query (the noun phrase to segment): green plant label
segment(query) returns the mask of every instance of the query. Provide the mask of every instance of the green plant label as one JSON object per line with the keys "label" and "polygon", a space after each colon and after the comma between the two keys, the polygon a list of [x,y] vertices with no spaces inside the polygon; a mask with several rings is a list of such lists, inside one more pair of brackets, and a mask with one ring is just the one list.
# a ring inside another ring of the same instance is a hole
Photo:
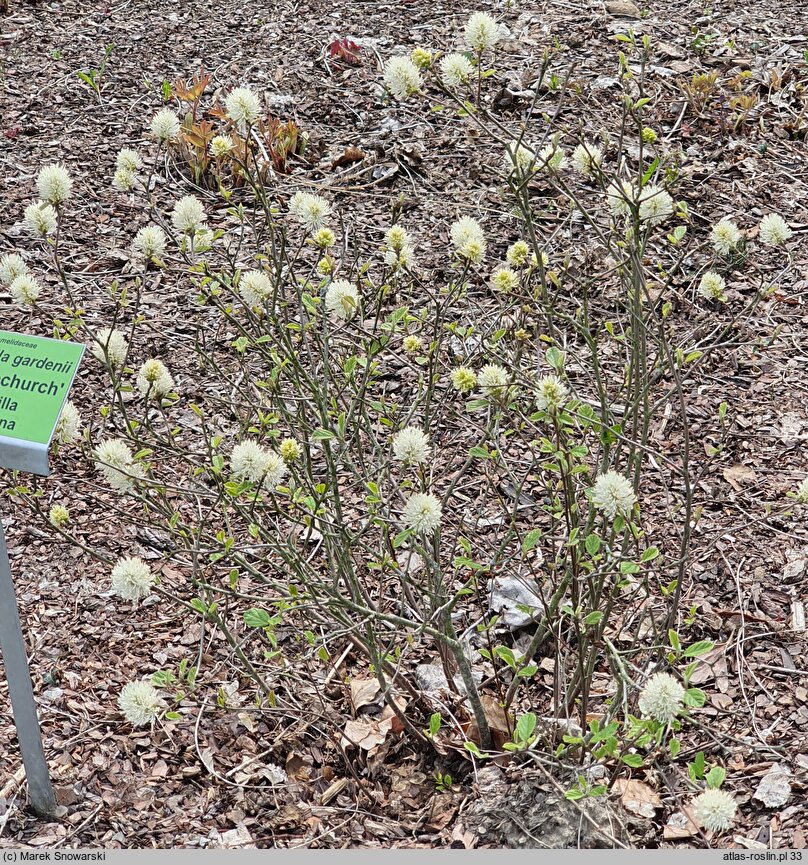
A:
{"label": "green plant label", "polygon": [[84,351],[84,346],[80,344],[4,331],[0,331],[0,437],[48,446]]}

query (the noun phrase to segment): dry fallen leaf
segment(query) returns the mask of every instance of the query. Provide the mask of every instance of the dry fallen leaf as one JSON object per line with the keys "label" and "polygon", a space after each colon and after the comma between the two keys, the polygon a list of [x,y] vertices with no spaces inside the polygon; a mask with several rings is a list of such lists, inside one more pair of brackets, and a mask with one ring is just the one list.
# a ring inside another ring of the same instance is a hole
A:
{"label": "dry fallen leaf", "polygon": [[620,795],[623,806],[629,811],[642,817],[653,818],[657,808],[661,807],[662,803],[656,792],[647,784],[637,780],[619,778],[615,783],[613,789]]}
{"label": "dry fallen leaf", "polygon": [[751,483],[757,480],[757,475],[754,470],[744,465],[737,464],[723,469],[723,476],[736,491],[740,491],[743,484]]}
{"label": "dry fallen leaf", "polygon": [[350,681],[351,700],[355,714],[363,707],[374,703],[381,690],[377,679],[363,679],[355,678]]}

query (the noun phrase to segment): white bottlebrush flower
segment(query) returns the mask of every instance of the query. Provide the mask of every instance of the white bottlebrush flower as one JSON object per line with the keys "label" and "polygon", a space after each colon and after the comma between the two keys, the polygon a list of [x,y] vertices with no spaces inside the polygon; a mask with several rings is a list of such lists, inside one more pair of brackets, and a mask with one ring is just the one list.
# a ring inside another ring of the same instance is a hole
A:
{"label": "white bottlebrush flower", "polygon": [[328,227],[322,227],[314,232],[311,239],[315,246],[320,249],[326,250],[334,246],[336,242],[336,236],[333,230]]}
{"label": "white bottlebrush flower", "polygon": [[406,229],[399,225],[389,227],[385,234],[385,243],[393,251],[399,252],[406,247],[411,246],[412,242]]}
{"label": "white bottlebrush flower", "polygon": [[674,203],[672,197],[664,188],[654,185],[648,185],[641,190],[639,204],[639,219],[651,225],[656,225],[662,223],[674,213]]}
{"label": "white bottlebrush flower", "polygon": [[440,69],[440,76],[444,84],[449,87],[456,87],[469,81],[474,72],[474,66],[465,55],[458,53],[451,53],[442,58],[439,65]]}
{"label": "white bottlebrush flower", "polygon": [[269,460],[269,451],[253,440],[245,440],[235,445],[231,453],[230,463],[232,476],[237,480],[258,483],[265,475]]}
{"label": "white bottlebrush flower", "polygon": [[127,683],[122,689],[118,699],[118,707],[128,722],[134,726],[143,726],[153,723],[160,711],[166,704],[152,684],[146,680],[138,680]]}
{"label": "white bottlebrush flower", "polygon": [[542,147],[539,151],[537,157],[537,166],[541,169],[551,169],[555,171],[560,171],[567,165],[567,156],[565,150],[558,145],[558,141],[555,139]]}
{"label": "white bottlebrush flower", "polygon": [[143,476],[143,467],[135,463],[133,454],[129,446],[123,441],[119,439],[106,439],[99,444],[94,453],[98,467],[108,484],[117,491],[124,492],[131,490],[135,483],[135,479]]}
{"label": "white bottlebrush flower", "polygon": [[394,271],[398,271],[406,269],[411,270],[415,264],[415,255],[412,246],[406,246],[397,252],[391,249],[384,252],[384,260],[386,265]]}
{"label": "white bottlebrush flower", "polygon": [[509,377],[505,368],[497,364],[490,364],[483,367],[477,376],[477,382],[483,393],[490,397],[499,397],[504,394],[509,382]]}
{"label": "white bottlebrush flower", "polygon": [[37,280],[27,272],[16,277],[12,282],[9,288],[12,297],[15,302],[24,305],[33,305],[41,294],[41,286]]}
{"label": "white bottlebrush flower", "polygon": [[429,493],[414,493],[406,500],[403,511],[403,523],[405,527],[422,534],[428,534],[434,531],[440,524],[442,509],[440,501],[433,495]]}
{"label": "white bottlebrush flower", "polygon": [[636,196],[635,188],[630,181],[622,180],[617,183],[610,185],[607,192],[607,196],[610,212],[615,216],[628,216],[631,212],[631,205],[635,202]]}
{"label": "white bottlebrush flower", "polygon": [[180,133],[181,126],[180,121],[176,113],[167,108],[163,108],[156,113],[152,119],[150,128],[153,135],[160,143],[174,140]]}
{"label": "white bottlebrush flower", "polygon": [[129,148],[122,148],[118,153],[116,157],[116,168],[122,170],[127,170],[134,173],[138,171],[142,168],[142,160],[137,151]]}
{"label": "white bottlebrush flower", "polygon": [[791,237],[793,233],[783,218],[779,214],[773,213],[763,217],[759,225],[759,235],[762,242],[767,245],[774,247],[784,244]]}
{"label": "white bottlebrush flower", "polygon": [[133,190],[136,184],[137,177],[134,172],[127,168],[117,168],[112,181],[112,186],[117,190],[123,192],[129,192]]}
{"label": "white bottlebrush flower", "polygon": [[506,262],[513,267],[522,267],[529,261],[530,255],[530,249],[527,243],[522,240],[518,240],[509,247],[506,253]]}
{"label": "white bottlebrush flower", "polygon": [[618,513],[624,516],[629,516],[636,502],[636,496],[629,480],[625,476],[615,471],[611,470],[598,476],[592,491],[592,502],[595,508],[604,512],[612,520]]}
{"label": "white bottlebrush flower", "polygon": [[721,275],[713,271],[708,271],[701,278],[698,288],[700,294],[709,300],[725,300],[724,291],[726,287],[725,281]]}
{"label": "white bottlebrush flower", "polygon": [[395,458],[402,462],[420,464],[426,462],[430,453],[429,438],[420,427],[408,426],[398,432],[393,438],[392,447]]}
{"label": "white bottlebrush flower", "polygon": [[394,98],[402,101],[418,91],[421,86],[421,78],[419,68],[409,57],[393,57],[388,60],[384,68],[383,78],[386,88]]}
{"label": "white bottlebrush flower", "polygon": [[738,808],[735,799],[726,791],[719,789],[707,789],[692,800],[691,807],[691,812],[695,820],[706,830],[719,832],[730,828],[735,820]]}
{"label": "white bottlebrush flower", "polygon": [[420,337],[415,334],[407,334],[402,340],[402,347],[405,353],[411,355],[417,355],[423,350],[423,343]]}
{"label": "white bottlebrush flower", "polygon": [[476,12],[471,15],[466,24],[464,31],[464,39],[468,48],[478,53],[482,53],[491,48],[499,41],[499,29],[495,20],[485,12]]}
{"label": "white bottlebrush flower", "polygon": [[160,260],[164,256],[167,242],[166,235],[160,227],[155,225],[148,225],[139,229],[133,241],[132,246],[135,253],[143,258],[148,262],[154,260]]}
{"label": "white bottlebrush flower", "polygon": [[416,46],[411,53],[411,58],[414,64],[420,69],[427,69],[431,66],[433,58],[432,52],[420,46]]}
{"label": "white bottlebrush flower", "polygon": [[260,270],[249,270],[242,274],[239,280],[238,287],[239,294],[247,305],[251,307],[262,306],[267,299],[271,296],[273,291],[272,284],[267,274]]}
{"label": "white bottlebrush flower", "polygon": [[327,200],[319,195],[303,192],[296,192],[289,201],[289,210],[307,231],[314,231],[322,227],[325,220],[332,212],[331,206]]}
{"label": "white bottlebrush flower", "polygon": [[28,273],[28,269],[22,256],[16,253],[10,253],[0,257],[0,284],[9,285],[19,276]]}
{"label": "white bottlebrush flower", "polygon": [[207,219],[202,203],[193,195],[187,195],[177,201],[172,211],[171,220],[174,227],[178,232],[192,236],[206,223]]}
{"label": "white bottlebrush flower", "polygon": [[494,271],[491,277],[491,284],[494,289],[503,293],[508,293],[513,291],[519,286],[519,276],[515,271],[508,267],[501,267]]}
{"label": "white bottlebrush flower", "polygon": [[82,428],[82,421],[81,416],[76,406],[71,400],[67,400],[62,408],[61,412],[54,431],[54,441],[60,444],[69,444],[75,441],[78,437]]}
{"label": "white bottlebrush flower", "polygon": [[600,147],[592,143],[581,142],[575,149],[572,156],[573,166],[578,173],[585,175],[589,175],[602,165],[603,158],[603,153]]}
{"label": "white bottlebrush flower", "polygon": [[568,389],[558,377],[554,375],[549,375],[539,379],[537,384],[536,399],[536,404],[538,409],[543,411],[554,412],[562,408],[567,399],[568,393]]}
{"label": "white bottlebrush flower", "polygon": [[516,172],[522,175],[530,174],[538,168],[540,164],[534,150],[520,143],[517,140],[513,140],[506,145],[504,158],[506,171],[509,173]]}
{"label": "white bottlebrush flower", "polygon": [[453,369],[451,375],[452,386],[461,393],[467,393],[474,389],[477,383],[477,377],[474,371],[468,367],[461,366]]}
{"label": "white bottlebrush flower", "polygon": [[39,172],[36,183],[39,197],[48,203],[56,205],[61,204],[69,199],[72,191],[72,180],[66,168],[60,164],[54,164],[43,167]]}
{"label": "white bottlebrush flower", "polygon": [[486,244],[484,233],[479,223],[470,217],[462,217],[453,223],[450,229],[450,235],[451,241],[459,256],[476,264],[482,261],[485,254]]}
{"label": "white bottlebrush flower", "polygon": [[806,476],[800,484],[797,489],[796,495],[797,501],[804,504],[808,504],[808,478]]}
{"label": "white bottlebrush flower", "polygon": [[137,600],[148,596],[155,581],[155,576],[148,564],[138,557],[120,558],[113,568],[111,574],[112,587],[115,594],[125,600]]}
{"label": "white bottlebrush flower", "polygon": [[358,290],[353,284],[346,280],[334,280],[328,286],[325,296],[325,308],[328,313],[346,321],[352,318],[358,310],[360,305],[360,299]]}
{"label": "white bottlebrush flower", "polygon": [[225,103],[227,116],[241,128],[255,123],[260,115],[261,107],[259,98],[253,91],[246,87],[236,87],[227,97]]}
{"label": "white bottlebrush flower", "polygon": [[234,149],[234,143],[231,137],[227,135],[216,135],[211,141],[209,147],[209,152],[216,158],[220,158],[229,154]]}
{"label": "white bottlebrush flower", "polygon": [[302,450],[300,445],[294,438],[285,438],[280,444],[278,449],[281,457],[285,463],[290,464],[298,460],[302,454]]}
{"label": "white bottlebrush flower", "polygon": [[33,236],[44,237],[50,236],[56,233],[58,222],[58,217],[56,209],[50,204],[40,201],[29,204],[24,211],[23,223]]}
{"label": "white bottlebrush flower", "polygon": [[266,460],[264,480],[264,485],[267,489],[272,490],[281,484],[288,471],[286,463],[281,455],[272,450],[268,450]]}
{"label": "white bottlebrush flower", "polygon": [[56,504],[49,509],[49,522],[58,529],[64,527],[69,522],[70,516],[69,509],[62,505]]}
{"label": "white bottlebrush flower", "polygon": [[123,333],[117,329],[103,328],[96,332],[94,341],[91,347],[91,354],[102,363],[107,364],[113,369],[120,369],[124,364],[127,356],[128,344]]}
{"label": "white bottlebrush flower", "polygon": [[685,690],[681,683],[674,677],[667,673],[658,673],[650,677],[641,691],[638,703],[640,711],[644,717],[653,719],[664,724],[668,724],[676,718],[683,706]]}
{"label": "white bottlebrush flower", "polygon": [[148,359],[141,365],[136,380],[137,386],[142,396],[149,399],[160,399],[173,391],[175,386],[173,378],[164,363],[158,359]]}
{"label": "white bottlebrush flower", "polygon": [[717,252],[724,255],[728,255],[739,246],[743,236],[736,224],[731,220],[727,218],[723,218],[712,227],[711,234],[712,245]]}

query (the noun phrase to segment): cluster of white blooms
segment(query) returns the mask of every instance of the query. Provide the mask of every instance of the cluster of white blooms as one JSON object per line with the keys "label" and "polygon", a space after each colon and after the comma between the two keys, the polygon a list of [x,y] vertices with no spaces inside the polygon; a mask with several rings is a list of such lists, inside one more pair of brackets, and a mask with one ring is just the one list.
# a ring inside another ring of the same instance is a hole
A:
{"label": "cluster of white blooms", "polygon": [[482,229],[479,223],[471,217],[461,217],[450,226],[450,239],[459,256],[475,264],[480,263],[484,257],[486,249],[486,240]]}
{"label": "cluster of white blooms", "polygon": [[384,68],[383,78],[386,88],[394,98],[402,101],[418,91],[421,86],[421,78],[419,68],[413,60],[405,57],[393,57],[388,60]]}
{"label": "cluster of white blooms", "polygon": [[420,427],[408,426],[397,433],[393,438],[392,447],[395,458],[406,463],[422,464],[426,462],[430,453],[429,438]]}
{"label": "cluster of white blooms", "polygon": [[54,504],[49,511],[49,522],[58,529],[63,527],[69,522],[70,516],[69,510],[64,505]]}
{"label": "cluster of white blooms", "polygon": [[82,428],[82,421],[80,413],[74,403],[68,399],[63,406],[54,431],[54,441],[61,444],[70,444],[78,438]]}
{"label": "cluster of white blooms", "polygon": [[519,275],[509,267],[501,267],[494,271],[491,277],[491,283],[493,288],[498,291],[504,293],[509,293],[515,290],[519,284]]}
{"label": "cluster of white blooms", "polygon": [[121,191],[127,192],[134,188],[137,177],[137,172],[142,166],[142,160],[137,152],[128,148],[123,148],[118,153],[116,159],[116,169],[112,183],[113,187]]}
{"label": "cluster of white blooms", "polygon": [[132,246],[134,252],[148,262],[156,260],[161,260],[165,253],[167,240],[164,232],[159,226],[153,225],[148,225],[139,229],[133,241]]}
{"label": "cluster of white blooms", "polygon": [[24,212],[23,222],[27,228],[34,236],[45,237],[53,235],[56,231],[58,224],[58,214],[53,205],[40,201],[31,203],[27,206]]}
{"label": "cluster of white blooms", "polygon": [[476,12],[470,16],[464,30],[464,39],[466,44],[471,50],[481,54],[495,45],[499,40],[499,29],[495,20],[485,12]]}
{"label": "cluster of white blooms", "polygon": [[202,203],[193,195],[187,195],[177,201],[172,211],[171,218],[172,224],[179,233],[188,235],[193,237],[205,224],[207,219]]}
{"label": "cluster of white blooms", "polygon": [[148,564],[138,557],[131,557],[119,559],[111,571],[111,579],[113,592],[125,600],[137,600],[148,596],[155,581],[155,576]]}
{"label": "cluster of white blooms", "polygon": [[165,702],[151,683],[147,680],[139,680],[125,684],[118,698],[118,705],[122,713],[128,722],[134,726],[142,726],[152,723],[157,717],[161,709],[165,707]]}
{"label": "cluster of white blooms", "polygon": [[314,231],[322,227],[325,220],[332,212],[331,206],[326,199],[318,195],[304,192],[296,192],[289,201],[289,211],[307,231]]}
{"label": "cluster of white blooms", "polygon": [[711,234],[711,239],[714,249],[719,253],[725,255],[730,254],[733,250],[737,249],[743,237],[742,233],[734,222],[727,218],[723,218],[712,227]]}
{"label": "cluster of white blooms", "polygon": [[631,182],[622,179],[616,186],[612,185],[607,192],[607,197],[610,210],[614,216],[629,216],[631,212],[631,205],[635,201],[636,195],[635,189]]}
{"label": "cluster of white blooms", "polygon": [[320,249],[326,250],[334,246],[336,242],[336,236],[333,230],[328,227],[321,227],[312,234],[311,240],[314,245]]}
{"label": "cluster of white blooms", "polygon": [[656,225],[662,223],[674,213],[674,203],[672,197],[664,188],[654,185],[648,185],[641,190],[639,205],[639,219],[651,225]]}
{"label": "cluster of white blooms", "polygon": [[91,352],[96,359],[114,369],[122,368],[126,360],[128,348],[128,344],[124,335],[119,330],[110,328],[103,328],[96,332],[94,341],[91,347]]}
{"label": "cluster of white blooms", "polygon": [[272,284],[265,271],[253,269],[245,272],[240,277],[238,285],[238,291],[245,303],[252,307],[260,307],[272,294]]}
{"label": "cluster of white blooms", "polygon": [[797,489],[796,495],[797,501],[804,504],[808,504],[808,477],[805,477]]}
{"label": "cluster of white blooms", "polygon": [[631,483],[626,477],[616,471],[610,470],[598,476],[592,491],[592,504],[599,510],[603,511],[606,516],[612,519],[618,514],[625,516],[630,514],[637,500]]}
{"label": "cluster of white blooms", "polygon": [[60,164],[53,164],[43,167],[39,172],[36,183],[39,196],[44,201],[57,206],[67,201],[70,197],[72,189],[72,181],[66,168]]}
{"label": "cluster of white blooms", "polygon": [[174,112],[167,108],[162,108],[153,117],[150,128],[152,133],[158,141],[162,143],[174,140],[179,134],[181,127],[180,121],[178,117]]}
{"label": "cluster of white blooms", "polygon": [[263,479],[263,485],[269,489],[273,489],[279,485],[287,474],[286,464],[281,456],[275,452],[262,446],[253,440],[245,440],[235,445],[232,451],[230,460],[232,476],[237,480],[253,483],[257,483]]}
{"label": "cluster of white blooms", "polygon": [[285,463],[290,464],[298,460],[302,454],[302,450],[299,444],[295,439],[289,438],[285,438],[280,444],[278,450],[281,457]]}
{"label": "cluster of white blooms", "polygon": [[726,286],[724,278],[716,272],[712,271],[708,271],[702,277],[699,284],[698,289],[702,296],[709,300],[718,300],[723,301],[727,298],[724,293]]}
{"label": "cluster of white blooms", "polygon": [[707,789],[692,800],[691,807],[691,812],[694,818],[705,830],[720,832],[730,828],[735,819],[738,809],[736,801],[728,792],[718,789]]}
{"label": "cluster of white blooms", "polygon": [[585,175],[593,174],[601,165],[603,160],[603,154],[602,150],[599,146],[592,143],[581,142],[575,149],[572,156],[573,166],[578,173]]}
{"label": "cluster of white blooms", "polygon": [[28,269],[22,256],[16,253],[9,253],[0,258],[0,283],[6,285],[10,285],[17,277],[28,273]]}
{"label": "cluster of white blooms", "polygon": [[388,229],[385,235],[386,248],[384,254],[385,264],[394,271],[413,268],[415,261],[414,249],[410,238],[406,230],[401,226],[395,225]]}
{"label": "cluster of white blooms", "polygon": [[562,170],[567,164],[567,156],[565,150],[559,146],[559,136],[555,136],[552,141],[543,146],[539,151],[537,157],[537,163],[540,168],[558,171]]}
{"label": "cluster of white blooms", "polygon": [[94,455],[102,474],[109,485],[114,489],[120,492],[126,492],[132,489],[137,478],[141,478],[144,474],[142,466],[134,461],[134,456],[129,446],[123,441],[119,439],[104,439],[95,450]]}
{"label": "cluster of white blooms", "polygon": [[522,175],[526,175],[536,170],[539,166],[545,163],[539,161],[534,150],[526,146],[515,140],[513,140],[506,145],[505,152],[505,164],[506,170],[510,173],[515,171]]}
{"label": "cluster of white blooms", "polygon": [[650,677],[641,691],[638,703],[640,711],[644,717],[652,719],[664,724],[668,724],[673,721],[682,709],[685,693],[685,689],[679,681],[668,673],[658,673]]}
{"label": "cluster of white blooms", "polygon": [[522,240],[518,240],[511,245],[507,250],[506,255],[506,262],[513,267],[523,267],[530,259],[530,249],[527,243]]}
{"label": "cluster of white blooms", "polygon": [[441,78],[446,86],[451,87],[456,87],[469,81],[474,71],[474,67],[470,60],[463,54],[457,53],[451,53],[442,58],[439,65]]}
{"label": "cluster of white blooms", "polygon": [[20,304],[29,305],[33,305],[41,295],[41,285],[33,276],[26,272],[16,277],[10,284],[9,290],[15,302]]}
{"label": "cluster of white blooms", "polygon": [[549,375],[539,379],[537,383],[536,398],[536,405],[539,410],[552,413],[557,411],[563,407],[566,402],[568,394],[568,389],[558,377],[554,375]]}
{"label": "cluster of white blooms", "polygon": [[345,279],[339,279],[331,282],[326,290],[325,299],[325,308],[328,313],[338,318],[346,321],[351,319],[360,308],[360,295],[355,285]]}
{"label": "cluster of white blooms", "polygon": [[405,353],[412,355],[418,354],[423,349],[423,343],[420,337],[415,334],[408,334],[402,338],[402,347]]}
{"label": "cluster of white blooms", "polygon": [[467,393],[473,390],[477,384],[477,377],[474,371],[470,367],[461,366],[453,369],[451,375],[452,386],[461,393]]}
{"label": "cluster of white blooms", "polygon": [[248,125],[254,124],[260,115],[261,107],[259,98],[253,91],[246,87],[237,87],[230,92],[225,101],[227,116],[242,129]]}
{"label": "cluster of white blooms", "polygon": [[430,534],[440,525],[442,510],[441,502],[433,495],[429,493],[414,493],[406,500],[403,511],[403,523],[405,527],[419,534]]}
{"label": "cluster of white blooms", "polygon": [[763,217],[759,225],[759,235],[762,242],[767,245],[775,247],[783,244],[794,234],[785,221],[779,214],[773,213]]}
{"label": "cluster of white blooms", "polygon": [[489,364],[484,366],[479,372],[477,376],[477,383],[485,395],[494,398],[500,398],[506,395],[509,382],[509,377],[505,368],[497,364]]}
{"label": "cluster of white blooms", "polygon": [[416,46],[411,53],[411,58],[414,64],[420,69],[427,69],[431,66],[433,58],[432,52],[420,46]]}
{"label": "cluster of white blooms", "polygon": [[209,147],[210,154],[215,158],[221,158],[226,156],[234,149],[234,143],[231,137],[227,135],[216,135],[211,141]]}
{"label": "cluster of white blooms", "polygon": [[149,399],[160,399],[173,391],[175,384],[173,378],[163,362],[158,359],[148,359],[141,365],[137,377],[136,382],[142,396]]}

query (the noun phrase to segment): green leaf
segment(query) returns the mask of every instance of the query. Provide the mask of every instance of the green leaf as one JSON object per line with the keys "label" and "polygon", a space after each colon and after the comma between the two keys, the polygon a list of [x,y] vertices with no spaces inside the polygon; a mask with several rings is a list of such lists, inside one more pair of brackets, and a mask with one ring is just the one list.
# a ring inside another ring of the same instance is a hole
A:
{"label": "green leaf", "polygon": [[442,721],[440,713],[433,713],[430,718],[429,731],[430,735],[434,737],[440,729]]}
{"label": "green leaf", "polygon": [[537,717],[533,712],[528,712],[520,717],[517,723],[514,735],[515,741],[525,743],[529,741],[537,725]]}
{"label": "green leaf", "polygon": [[645,563],[653,560],[659,556],[660,552],[658,548],[654,546],[652,546],[645,549],[642,554],[641,558],[641,562]]}
{"label": "green leaf", "polygon": [[604,614],[600,611],[592,611],[585,617],[584,622],[585,625],[595,625],[599,623],[603,618]]}
{"label": "green leaf", "polygon": [[265,610],[258,608],[252,608],[244,612],[244,621],[247,626],[253,628],[265,628],[271,626],[271,617]]}
{"label": "green leaf", "polygon": [[565,356],[564,352],[552,345],[547,351],[545,355],[545,359],[549,365],[559,372],[563,371],[564,368]]}
{"label": "green leaf", "polygon": [[713,641],[700,641],[692,644],[684,650],[684,657],[689,658],[698,657],[711,651],[715,645]]}
{"label": "green leaf", "polygon": [[715,766],[707,773],[706,780],[707,788],[715,789],[719,788],[723,783],[726,777],[726,771],[723,767]]}
{"label": "green leaf", "polygon": [[641,768],[644,764],[644,760],[642,756],[638,754],[625,754],[620,757],[622,762],[632,768]]}
{"label": "green leaf", "polygon": [[598,554],[601,544],[601,538],[595,533],[588,535],[585,541],[585,547],[589,555],[593,557]]}
{"label": "green leaf", "polygon": [[642,180],[640,186],[641,188],[645,186],[653,175],[657,168],[659,164],[659,158],[655,158],[652,162],[649,167],[643,175]]}
{"label": "green leaf", "polygon": [[572,801],[576,801],[582,799],[584,795],[583,791],[579,789],[570,789],[564,793],[565,798]]}
{"label": "green leaf", "polygon": [[484,447],[476,446],[469,449],[469,456],[476,457],[484,459],[488,459],[490,455],[489,451]]}
{"label": "green leaf", "polygon": [[681,649],[681,645],[679,637],[676,631],[671,628],[668,632],[668,636],[669,642],[672,648],[678,653]]}
{"label": "green leaf", "polygon": [[313,432],[310,438],[315,441],[322,440],[329,440],[335,438],[335,434],[331,431],[321,428],[319,428]]}
{"label": "green leaf", "polygon": [[684,699],[685,705],[696,708],[699,708],[705,705],[706,699],[706,695],[704,691],[698,688],[690,688],[685,691]]}
{"label": "green leaf", "polygon": [[681,744],[678,739],[671,738],[668,745],[670,754],[672,758],[676,758],[680,752],[681,748]]}
{"label": "green leaf", "polygon": [[542,533],[540,529],[533,529],[526,534],[522,542],[522,552],[527,552],[533,550],[537,545],[541,537]]}

